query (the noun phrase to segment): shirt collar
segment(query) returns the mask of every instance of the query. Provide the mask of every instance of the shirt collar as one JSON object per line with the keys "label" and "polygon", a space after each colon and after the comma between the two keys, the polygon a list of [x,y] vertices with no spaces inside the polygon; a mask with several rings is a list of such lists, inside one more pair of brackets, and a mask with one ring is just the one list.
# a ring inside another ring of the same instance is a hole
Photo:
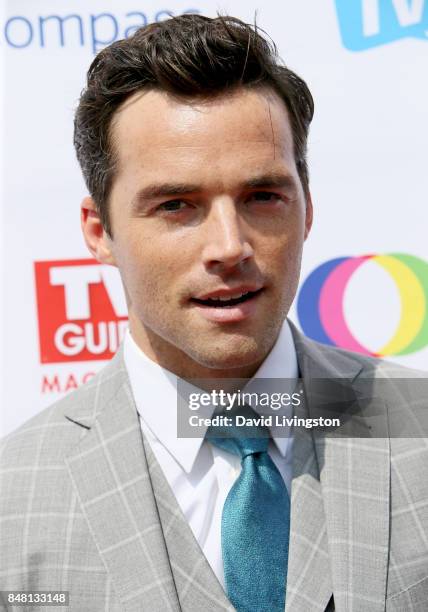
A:
{"label": "shirt collar", "polygon": [[[124,358],[139,416],[159,441],[188,474],[191,471],[203,441],[203,437],[193,438],[177,438],[177,383],[178,377],[173,373],[150,359],[138,346],[132,337],[128,329],[124,341]],[[298,379],[298,363],[292,335],[287,319],[285,320],[273,348],[245,387],[245,391],[250,390],[258,378],[275,378]],[[273,439],[281,455],[285,456],[289,438],[282,437]],[[211,416],[214,411],[214,407],[207,407],[204,416]]]}

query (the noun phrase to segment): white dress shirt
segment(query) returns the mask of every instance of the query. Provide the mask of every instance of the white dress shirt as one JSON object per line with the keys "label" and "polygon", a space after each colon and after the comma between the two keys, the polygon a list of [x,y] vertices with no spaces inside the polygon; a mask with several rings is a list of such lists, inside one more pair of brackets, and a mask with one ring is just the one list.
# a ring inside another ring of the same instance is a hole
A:
{"label": "white dress shirt", "polygon": [[[143,431],[196,539],[220,583],[224,586],[224,579],[221,546],[221,520],[223,504],[230,489],[239,475],[241,469],[240,458],[209,443],[202,438],[177,438],[177,376],[154,362],[137,346],[128,330],[124,342],[124,358]],[[289,325],[286,319],[274,346],[253,377],[242,391],[250,391],[252,382],[259,378],[298,379],[298,365],[293,339]],[[269,442],[268,452],[278,469],[290,494],[292,471],[292,432],[282,427],[283,437],[273,437]],[[291,407],[287,413],[291,417]]]}

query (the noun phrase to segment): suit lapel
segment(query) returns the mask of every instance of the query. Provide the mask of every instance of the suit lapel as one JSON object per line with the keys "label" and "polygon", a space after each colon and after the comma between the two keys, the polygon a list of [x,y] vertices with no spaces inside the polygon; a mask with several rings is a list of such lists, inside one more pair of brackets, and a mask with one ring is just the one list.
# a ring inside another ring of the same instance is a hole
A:
{"label": "suit lapel", "polygon": [[291,506],[289,560],[287,580],[286,611],[290,612],[324,611],[332,594],[332,586],[325,514],[317,461],[312,436],[300,428],[295,430],[293,446],[293,475],[291,491]]}
{"label": "suit lapel", "polygon": [[203,610],[208,612],[233,611],[234,609],[207,561],[182,513],[155,457],[147,441],[144,438],[144,443],[148,466],[167,548],[177,590],[181,608],[185,612],[199,612]]}
{"label": "suit lapel", "polygon": [[137,611],[145,609],[178,612],[180,607],[146,461],[138,418],[120,353],[98,378],[94,386],[87,392],[91,401],[81,409],[82,415],[76,416],[75,411],[69,418],[89,429],[66,461],[76,491],[101,557],[110,575],[117,594],[126,611]]}
{"label": "suit lapel", "polygon": [[[328,585],[333,592],[336,612],[368,609],[372,612],[384,611],[389,547],[389,535],[390,459],[388,438],[347,438],[333,433],[312,435],[313,443],[299,443],[300,436],[309,438],[308,434],[296,431],[295,450],[295,471],[293,477],[292,504],[297,497],[296,507],[292,512],[291,535],[292,593],[299,600],[306,598],[314,601],[312,610],[322,609],[327,603]],[[305,382],[316,378],[334,380],[339,378],[358,395],[358,377],[363,367],[358,360],[308,341],[293,328],[301,376]],[[383,421],[383,431],[387,431],[386,407],[380,402],[379,407]],[[311,447],[315,455],[316,470],[312,465]],[[305,554],[307,562],[305,568],[300,558]],[[301,591],[298,597],[294,594],[298,587],[299,579]],[[318,585],[319,595],[315,597],[316,591],[312,581]],[[300,608],[291,606],[292,611],[305,609],[302,604]],[[305,575],[298,576],[300,566]],[[299,557],[293,560],[293,551]],[[306,545],[298,541],[307,539]],[[312,408],[308,404],[309,415]]]}

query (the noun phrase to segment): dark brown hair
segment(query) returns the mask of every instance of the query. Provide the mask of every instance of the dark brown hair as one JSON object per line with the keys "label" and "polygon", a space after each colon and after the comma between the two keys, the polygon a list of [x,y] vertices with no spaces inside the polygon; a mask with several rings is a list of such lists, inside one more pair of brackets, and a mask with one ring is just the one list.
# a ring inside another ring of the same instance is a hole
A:
{"label": "dark brown hair", "polygon": [[294,155],[304,190],[308,193],[308,172],[306,160],[307,135],[314,109],[312,96],[304,81],[280,62],[275,45],[260,34],[259,29],[230,16],[210,18],[194,14],[185,14],[167,20],[141,27],[130,38],[117,41],[104,49],[95,57],[88,71],[86,87],[82,93],[75,117],[74,145],[87,187],[97,206],[104,228],[111,235],[108,211],[108,200],[115,169],[115,158],[110,136],[111,118],[124,100],[138,90],[153,88],[184,97],[209,97],[240,86],[269,86],[283,99],[288,110],[294,141]]}

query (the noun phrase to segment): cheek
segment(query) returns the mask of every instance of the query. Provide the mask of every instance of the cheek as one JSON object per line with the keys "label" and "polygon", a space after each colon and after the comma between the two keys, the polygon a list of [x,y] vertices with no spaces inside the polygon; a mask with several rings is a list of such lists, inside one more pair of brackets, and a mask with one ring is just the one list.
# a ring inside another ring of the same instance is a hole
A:
{"label": "cheek", "polygon": [[116,259],[118,266],[121,271],[122,279],[131,300],[135,304],[136,300],[143,309],[145,303],[153,309],[154,303],[162,307],[171,302],[171,293],[179,283],[189,269],[185,264],[186,258],[172,245],[159,244],[159,242],[148,237],[130,241],[121,248],[116,249]]}
{"label": "cheek", "polygon": [[284,304],[288,309],[297,289],[300,273],[300,268],[303,242],[294,238],[285,236],[279,241],[275,241],[266,253],[264,260],[267,274],[271,278],[271,282],[274,289],[272,296],[277,302]]}
{"label": "cheek", "polygon": [[144,239],[138,240],[129,236],[128,239],[122,239],[120,242],[116,241],[114,248],[114,255],[116,263],[120,271],[121,277],[127,293],[131,302],[135,302],[135,299],[142,295],[149,295],[153,293],[155,289],[157,276],[155,272],[158,268],[157,262],[153,260],[156,251],[147,248],[147,243]]}
{"label": "cheek", "polygon": [[303,230],[289,233],[285,230],[266,245],[263,255],[263,259],[268,262],[269,267],[273,268],[279,272],[293,269],[299,262],[303,244]]}

